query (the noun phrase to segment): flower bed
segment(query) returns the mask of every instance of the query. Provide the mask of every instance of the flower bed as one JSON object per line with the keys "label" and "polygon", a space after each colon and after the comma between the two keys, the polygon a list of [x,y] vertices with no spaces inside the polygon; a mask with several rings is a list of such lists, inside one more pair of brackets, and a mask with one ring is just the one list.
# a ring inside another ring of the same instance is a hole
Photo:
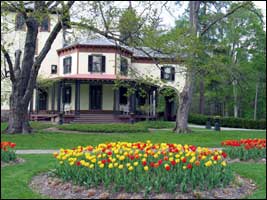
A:
{"label": "flower bed", "polygon": [[75,184],[84,185],[90,187],[94,187],[103,186],[114,191],[125,191],[129,192],[144,191],[145,193],[156,192],[173,192],[178,190],[185,192],[194,189],[204,190],[227,185],[233,178],[232,173],[225,160],[227,153],[220,151],[212,151],[207,148],[196,147],[192,145],[168,144],[164,143],[158,144],[152,144],[149,140],[145,143],[140,142],[134,143],[123,142],[100,144],[95,147],[91,146],[83,147],[79,146],[74,149],[61,149],[59,153],[54,154],[58,162],[55,173],[65,181],[72,180]]}
{"label": "flower bed", "polygon": [[14,150],[10,150],[13,149],[16,145],[15,143],[3,141],[2,143],[1,141],[1,161],[6,162],[14,161],[16,158],[16,154],[15,154]]}
{"label": "flower bed", "polygon": [[247,160],[252,159],[257,160],[261,158],[265,158],[266,156],[266,139],[242,139],[240,140],[226,140],[221,143],[221,145],[227,147],[223,150],[228,154],[230,158],[238,158],[241,160]]}

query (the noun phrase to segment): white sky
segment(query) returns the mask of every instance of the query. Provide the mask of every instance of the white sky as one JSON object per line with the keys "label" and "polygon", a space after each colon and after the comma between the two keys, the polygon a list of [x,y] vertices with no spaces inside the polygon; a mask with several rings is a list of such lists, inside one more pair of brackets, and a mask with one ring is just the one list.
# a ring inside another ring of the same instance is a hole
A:
{"label": "white sky", "polygon": [[[167,12],[166,9],[164,9],[162,15],[161,15],[163,19],[163,24],[167,24],[165,25],[169,27],[172,26],[174,26],[175,21],[175,17],[177,17],[182,15],[183,12],[186,6],[186,4],[183,4],[181,8],[178,12],[180,11],[180,13],[178,13],[178,16],[177,15],[177,6],[174,6],[175,1],[171,1],[170,3],[169,1],[169,5],[171,13]],[[263,19],[266,26],[266,1],[252,1],[256,6],[257,7],[261,9],[264,16],[264,19]]]}

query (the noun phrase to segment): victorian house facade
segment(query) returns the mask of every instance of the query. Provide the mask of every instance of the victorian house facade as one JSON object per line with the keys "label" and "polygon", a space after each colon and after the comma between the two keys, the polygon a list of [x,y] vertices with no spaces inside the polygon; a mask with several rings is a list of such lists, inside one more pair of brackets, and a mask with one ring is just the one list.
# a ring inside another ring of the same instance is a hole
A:
{"label": "victorian house facade", "polygon": [[[58,120],[59,113],[63,113],[63,118],[65,122],[90,122],[92,123],[126,121],[133,117],[137,119],[148,118],[156,118],[157,114],[156,110],[159,91],[163,86],[169,86],[181,90],[184,83],[184,78],[181,73],[177,73],[182,67],[180,62],[174,60],[168,56],[156,52],[148,48],[141,47],[137,49],[115,43],[114,41],[102,38],[80,41],[65,46],[63,46],[62,31],[56,38],[39,71],[39,76],[52,81],[48,88],[42,88],[37,85],[33,95],[31,103],[29,107],[30,118],[37,120]],[[23,50],[23,38],[25,38],[25,25],[20,15],[14,13],[9,16],[14,22],[15,29],[11,34],[3,36],[6,41],[12,41],[12,47],[11,52],[19,48]],[[56,15],[46,19],[41,23],[36,46],[36,54],[37,56],[54,25],[56,20]],[[154,85],[146,86],[138,83],[137,78],[139,77],[157,80]],[[8,101],[1,104],[1,110],[8,110]],[[146,95],[140,95],[139,89],[144,86]],[[134,92],[129,95],[126,95],[128,88],[135,88]],[[119,87],[114,87],[118,80],[122,83]]]}

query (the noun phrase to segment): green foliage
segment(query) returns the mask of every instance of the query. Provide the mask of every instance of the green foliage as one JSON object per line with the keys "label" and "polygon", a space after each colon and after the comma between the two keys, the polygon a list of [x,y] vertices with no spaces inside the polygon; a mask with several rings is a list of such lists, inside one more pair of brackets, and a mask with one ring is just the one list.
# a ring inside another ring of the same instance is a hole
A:
{"label": "green foliage", "polygon": [[16,158],[17,157],[14,151],[9,149],[5,151],[1,149],[1,161],[6,162],[14,161]]}
{"label": "green foliage", "polygon": [[[223,127],[241,128],[254,129],[266,129],[266,120],[252,120],[243,118],[225,117],[219,117],[220,125]],[[208,120],[209,118],[210,120],[212,125],[214,125],[215,116],[211,116],[196,114],[190,114],[189,117],[189,122],[194,124],[205,125]]]}
{"label": "green foliage", "polygon": [[138,124],[148,128],[160,129],[167,128],[174,128],[175,124],[174,122],[164,121],[145,121],[141,122],[138,122]]}
{"label": "green foliage", "polygon": [[241,146],[237,147],[227,147],[222,150],[225,151],[231,159],[239,158],[241,160],[250,160],[248,159],[258,160],[264,158],[266,158],[266,148],[261,149],[255,148],[248,149],[248,150],[243,147],[245,146]]}

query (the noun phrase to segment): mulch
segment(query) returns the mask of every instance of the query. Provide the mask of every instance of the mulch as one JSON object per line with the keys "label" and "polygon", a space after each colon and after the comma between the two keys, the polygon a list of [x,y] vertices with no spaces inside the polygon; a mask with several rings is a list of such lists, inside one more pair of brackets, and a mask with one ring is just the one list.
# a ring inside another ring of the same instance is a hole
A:
{"label": "mulch", "polygon": [[236,174],[235,179],[228,187],[222,188],[217,188],[207,191],[201,191],[195,190],[187,193],[183,193],[178,191],[174,193],[151,193],[146,197],[143,190],[138,193],[128,193],[123,191],[119,192],[111,192],[106,190],[102,187],[96,188],[87,188],[84,186],[79,186],[75,185],[71,182],[65,182],[59,178],[52,176],[48,173],[43,173],[33,177],[29,185],[32,190],[36,192],[54,199],[119,199],[197,199],[201,198],[210,199],[238,199],[246,197],[248,195],[252,194],[256,187],[252,180],[244,178]]}
{"label": "mulch", "polygon": [[23,163],[26,161],[24,159],[20,158],[16,158],[14,161],[6,162],[1,161],[1,169],[3,167],[16,165],[17,164]]}

